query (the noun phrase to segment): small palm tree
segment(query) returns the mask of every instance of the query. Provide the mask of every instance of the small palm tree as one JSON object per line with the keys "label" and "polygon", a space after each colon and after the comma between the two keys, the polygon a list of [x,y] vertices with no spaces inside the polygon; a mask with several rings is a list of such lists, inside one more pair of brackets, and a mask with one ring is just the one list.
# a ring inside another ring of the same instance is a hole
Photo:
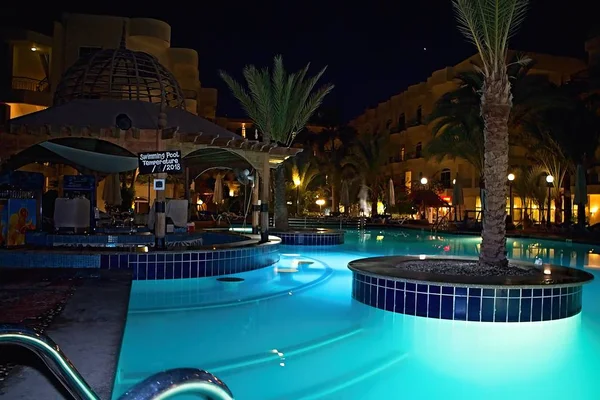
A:
{"label": "small palm tree", "polygon": [[390,155],[394,153],[389,139],[389,135],[380,133],[373,134],[363,134],[358,136],[341,163],[342,167],[353,171],[355,175],[360,177],[363,184],[368,185],[370,189],[370,197],[372,209],[371,214],[374,217],[377,213],[377,204],[383,189],[386,183],[386,176],[381,169],[387,164]]}
{"label": "small palm tree", "polygon": [[[273,69],[264,68],[259,70],[253,65],[246,66],[243,71],[243,75],[246,81],[247,89],[225,72],[220,70],[221,76],[240,103],[249,117],[262,133],[264,142],[275,141],[289,147],[298,133],[304,129],[310,117],[318,108],[327,94],[335,87],[329,83],[315,90],[315,86],[325,71],[326,67],[321,70],[313,77],[307,77],[310,63],[296,73],[288,74],[284,68],[282,57],[278,55],[274,57]],[[287,205],[285,195],[285,177],[284,166],[280,165],[276,170],[275,201],[275,226],[279,229],[288,229]]]}
{"label": "small palm tree", "polygon": [[320,169],[318,161],[313,157],[302,157],[300,158],[295,158],[289,169],[290,170],[288,176],[289,180],[288,189],[296,192],[296,197],[298,212],[301,212],[304,208],[302,203],[300,200],[306,192],[313,181],[323,173]]}
{"label": "small palm tree", "polygon": [[509,141],[508,125],[512,104],[511,85],[507,69],[508,41],[525,17],[528,0],[454,0],[453,4],[456,11],[459,28],[465,37],[476,46],[482,63],[483,86],[481,96],[481,114],[484,121],[485,152],[484,163],[484,175],[486,190],[484,209],[485,216],[483,224],[481,249],[478,263],[485,266],[504,267],[508,265],[506,254],[506,203],[507,191],[506,178],[508,171]]}

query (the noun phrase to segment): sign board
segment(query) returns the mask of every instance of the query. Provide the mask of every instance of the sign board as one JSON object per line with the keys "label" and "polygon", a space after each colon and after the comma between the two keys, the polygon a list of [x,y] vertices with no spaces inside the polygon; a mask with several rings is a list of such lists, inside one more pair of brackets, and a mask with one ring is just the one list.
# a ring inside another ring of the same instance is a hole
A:
{"label": "sign board", "polygon": [[138,159],[139,175],[160,173],[177,174],[183,172],[183,167],[181,161],[181,152],[177,149],[172,151],[148,152],[138,154]]}
{"label": "sign board", "polygon": [[154,179],[154,190],[159,191],[164,191],[166,186],[165,179]]}

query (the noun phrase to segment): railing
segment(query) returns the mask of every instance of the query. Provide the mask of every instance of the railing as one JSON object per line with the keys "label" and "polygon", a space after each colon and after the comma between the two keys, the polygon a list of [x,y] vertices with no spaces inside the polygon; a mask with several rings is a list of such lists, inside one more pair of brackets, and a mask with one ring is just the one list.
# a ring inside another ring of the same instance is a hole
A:
{"label": "railing", "polygon": [[15,76],[12,79],[12,89],[19,90],[23,90],[39,92],[50,92],[50,85],[46,79],[42,80],[33,79],[33,78]]}
{"label": "railing", "polygon": [[[343,230],[344,229],[360,229],[360,219],[355,218],[337,217],[324,217],[326,218],[308,217],[296,218],[290,217],[288,220],[289,227],[292,228],[302,229],[309,228],[326,228]],[[273,217],[270,217],[270,226],[273,226]]]}
{"label": "railing", "polygon": [[[158,373],[139,383],[122,395],[118,400],[165,400],[172,396],[188,393],[193,393],[204,396],[213,400],[233,400],[233,396],[230,390],[220,379],[206,371],[189,368],[181,368]],[[16,345],[29,349],[40,358],[68,391],[75,400],[100,400],[100,399],[54,342],[47,336],[38,333],[28,328],[12,325],[0,325],[0,345]]]}

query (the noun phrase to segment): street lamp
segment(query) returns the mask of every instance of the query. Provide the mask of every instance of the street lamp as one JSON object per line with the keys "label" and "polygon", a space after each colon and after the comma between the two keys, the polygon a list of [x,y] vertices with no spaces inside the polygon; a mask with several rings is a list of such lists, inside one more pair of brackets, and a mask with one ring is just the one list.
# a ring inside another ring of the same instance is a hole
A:
{"label": "street lamp", "polygon": [[420,180],[420,182],[422,185],[426,185],[428,183],[428,179],[426,177],[422,177]]}
{"label": "street lamp", "polygon": [[322,206],[325,204],[325,200],[323,199],[317,199],[316,202],[317,206],[318,204],[320,208],[320,214],[322,210]]}
{"label": "street lamp", "polygon": [[546,181],[548,186],[548,199],[547,220],[547,226],[550,227],[551,223],[550,221],[551,217],[551,189],[553,185],[554,181],[554,177],[550,174],[549,173],[546,177]]}
{"label": "street lamp", "polygon": [[513,214],[514,204],[512,192],[512,186],[513,182],[515,179],[515,175],[511,173],[509,173],[507,179],[508,177],[509,187],[509,215],[512,223],[513,221]]}
{"label": "street lamp", "polygon": [[293,180],[293,182],[296,188],[296,196],[297,194],[296,203],[296,215],[299,216],[299,190],[301,183],[301,181],[299,177],[294,177]]}

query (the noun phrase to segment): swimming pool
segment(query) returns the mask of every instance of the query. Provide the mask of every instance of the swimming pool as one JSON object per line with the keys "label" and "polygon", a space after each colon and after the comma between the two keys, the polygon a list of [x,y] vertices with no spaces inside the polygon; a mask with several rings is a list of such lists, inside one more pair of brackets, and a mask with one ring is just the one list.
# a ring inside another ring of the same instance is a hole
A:
{"label": "swimming pool", "polygon": [[[421,399],[457,399],[474,398],[497,399],[563,399],[567,397],[582,400],[600,398],[597,372],[600,368],[600,280],[596,279],[584,291],[583,312],[575,317],[555,321],[520,324],[475,323],[428,319],[378,310],[351,299],[351,274],[347,267],[349,260],[380,255],[477,255],[480,238],[431,235],[427,232],[395,230],[374,230],[363,233],[347,232],[345,245],[321,248],[281,246],[281,260],[275,266],[235,275],[246,280],[239,282],[220,282],[213,278],[160,281],[134,281],[132,290],[127,321],[115,383],[114,397],[153,373],[174,367],[195,367],[208,370],[225,381],[238,400],[354,399],[367,400],[394,398]],[[526,239],[508,239],[509,258],[533,261],[535,255],[554,264],[583,268],[597,276],[600,269],[600,247]]]}

